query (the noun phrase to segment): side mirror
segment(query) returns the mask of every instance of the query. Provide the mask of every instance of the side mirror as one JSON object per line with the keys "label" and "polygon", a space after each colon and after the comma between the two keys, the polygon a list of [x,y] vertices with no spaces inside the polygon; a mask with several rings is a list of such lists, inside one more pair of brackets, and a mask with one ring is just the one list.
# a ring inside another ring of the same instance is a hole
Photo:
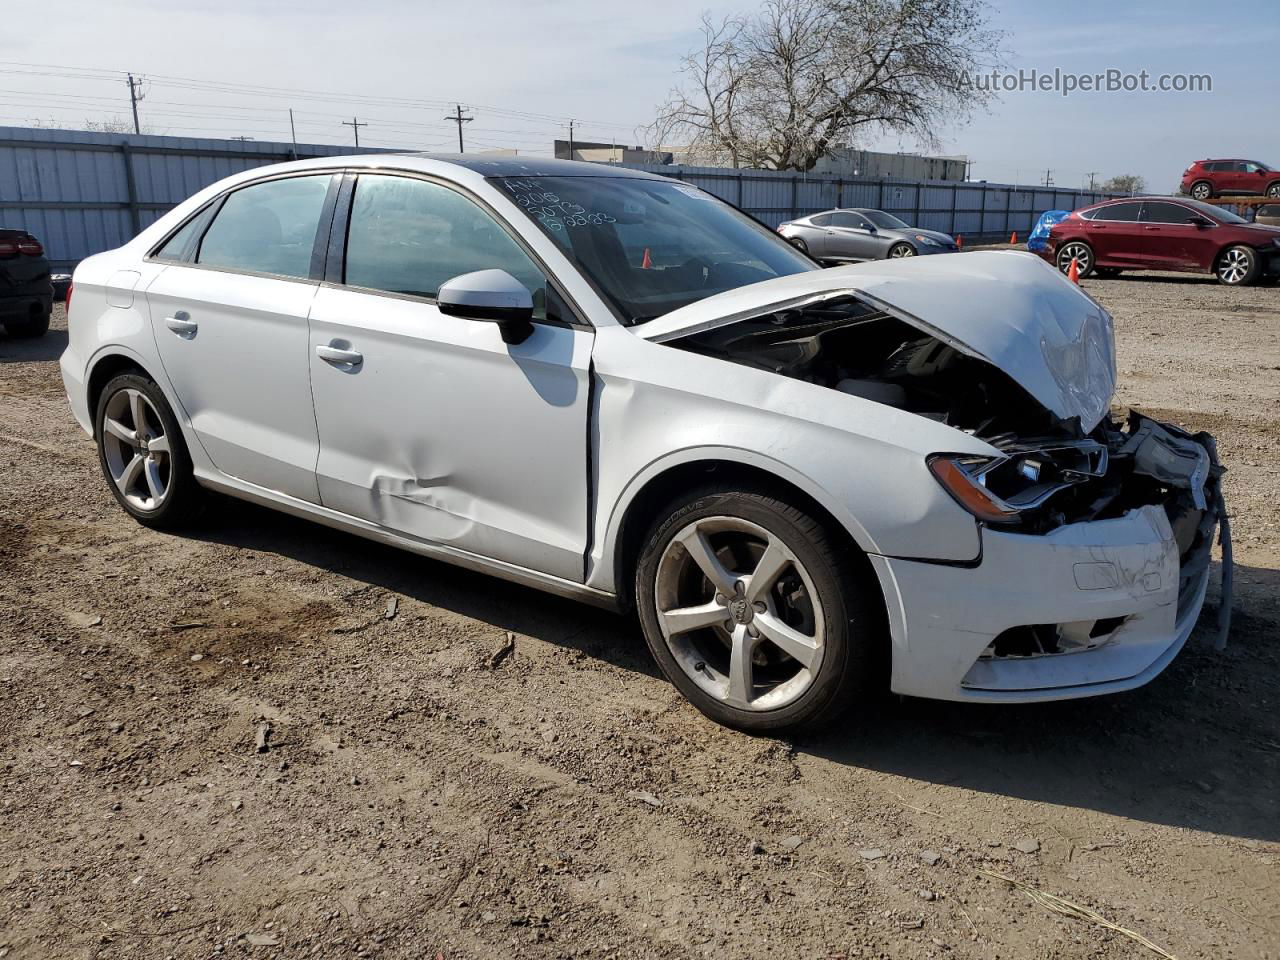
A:
{"label": "side mirror", "polygon": [[457,276],[442,284],[436,296],[438,309],[445,315],[498,323],[504,343],[520,344],[532,334],[533,301],[531,292],[513,276],[501,269],[488,269]]}

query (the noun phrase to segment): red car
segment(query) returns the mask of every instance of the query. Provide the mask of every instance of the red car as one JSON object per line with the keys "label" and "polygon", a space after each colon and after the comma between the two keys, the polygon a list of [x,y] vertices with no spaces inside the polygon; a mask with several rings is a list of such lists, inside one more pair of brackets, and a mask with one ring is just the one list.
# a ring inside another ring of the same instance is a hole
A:
{"label": "red car", "polygon": [[1180,191],[1200,201],[1227,194],[1240,194],[1260,196],[1280,197],[1280,171],[1273,170],[1268,165],[1254,161],[1238,159],[1199,160],[1187,168],[1182,177]]}
{"label": "red car", "polygon": [[1114,199],[1077,210],[1051,228],[1047,244],[1038,254],[1066,273],[1075,258],[1079,275],[1115,276],[1125,269],[1212,273],[1225,285],[1245,285],[1280,275],[1280,228],[1248,222],[1224,209],[1191,199],[1164,197]]}

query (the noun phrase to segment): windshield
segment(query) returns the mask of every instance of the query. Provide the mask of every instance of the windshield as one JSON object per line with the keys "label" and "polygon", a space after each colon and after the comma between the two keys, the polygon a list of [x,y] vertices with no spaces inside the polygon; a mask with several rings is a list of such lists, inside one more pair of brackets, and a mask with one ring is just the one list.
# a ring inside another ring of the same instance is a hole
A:
{"label": "windshield", "polygon": [[753,283],[821,268],[775,233],[711,195],[685,184],[663,180],[603,176],[499,178],[493,180],[568,256],[629,325],[644,322],[713,295]]}
{"label": "windshield", "polygon": [[863,210],[858,211],[874,223],[877,228],[893,230],[902,229],[910,229],[909,225],[894,216],[882,211],[874,210]]}
{"label": "windshield", "polygon": [[1204,215],[1223,223],[1234,224],[1248,223],[1248,221],[1224,207],[1189,199],[1179,198],[1179,202],[1196,210]]}

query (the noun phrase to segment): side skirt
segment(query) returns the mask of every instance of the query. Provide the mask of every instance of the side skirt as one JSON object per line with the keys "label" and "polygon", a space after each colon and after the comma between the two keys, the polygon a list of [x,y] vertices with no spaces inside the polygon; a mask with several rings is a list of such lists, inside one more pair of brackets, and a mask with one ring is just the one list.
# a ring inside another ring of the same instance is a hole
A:
{"label": "side skirt", "polygon": [[439,543],[406,536],[353,516],[223,475],[216,477],[197,473],[197,480],[201,485],[217,492],[276,510],[472,571],[493,576],[546,592],[614,611],[619,609],[616,595],[605,591],[522,567],[478,555]]}

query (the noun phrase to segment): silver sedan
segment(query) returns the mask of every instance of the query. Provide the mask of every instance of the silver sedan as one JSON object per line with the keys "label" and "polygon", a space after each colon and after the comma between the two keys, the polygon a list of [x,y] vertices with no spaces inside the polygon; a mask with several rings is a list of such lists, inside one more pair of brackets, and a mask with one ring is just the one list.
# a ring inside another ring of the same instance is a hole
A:
{"label": "silver sedan", "polygon": [[945,233],[912,227],[893,215],[875,209],[856,208],[831,210],[783,223],[777,231],[798,248],[820,261],[853,262],[880,259],[894,259],[937,253],[956,252],[959,248],[954,238]]}

